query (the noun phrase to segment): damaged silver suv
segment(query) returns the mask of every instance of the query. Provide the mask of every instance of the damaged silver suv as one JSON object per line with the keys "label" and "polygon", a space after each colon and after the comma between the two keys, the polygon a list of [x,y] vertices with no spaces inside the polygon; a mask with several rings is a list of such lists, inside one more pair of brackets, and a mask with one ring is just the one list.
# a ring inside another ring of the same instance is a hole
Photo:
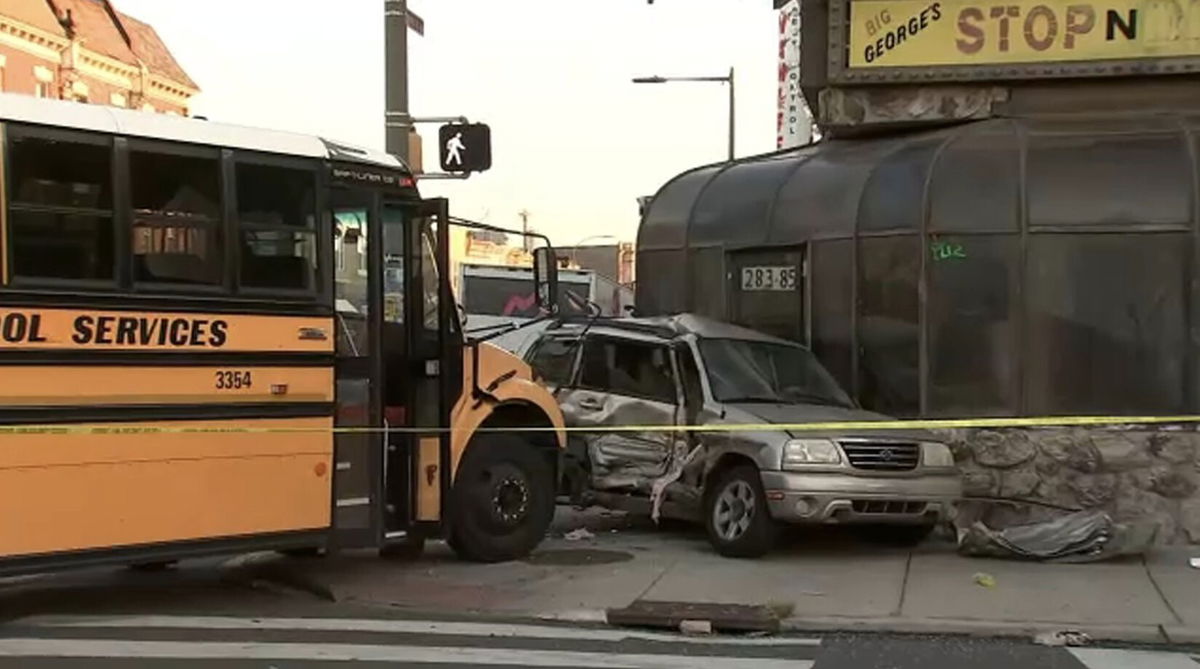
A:
{"label": "damaged silver suv", "polygon": [[949,512],[950,503],[961,495],[961,478],[948,447],[922,430],[829,429],[814,431],[786,428],[790,424],[888,420],[885,416],[860,410],[805,347],[751,330],[687,314],[678,316],[563,323],[546,328],[524,354],[542,381],[556,393],[569,427],[586,429],[571,434],[563,470],[563,493],[575,501],[703,522],[714,549],[726,556],[755,557],[770,551],[779,523],[863,523],[894,540],[918,542]]}

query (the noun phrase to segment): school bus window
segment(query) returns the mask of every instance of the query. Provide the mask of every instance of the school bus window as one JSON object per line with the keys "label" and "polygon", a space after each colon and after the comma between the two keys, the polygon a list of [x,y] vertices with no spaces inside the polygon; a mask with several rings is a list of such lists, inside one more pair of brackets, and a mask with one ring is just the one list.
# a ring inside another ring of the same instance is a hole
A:
{"label": "school bus window", "polygon": [[315,292],[318,284],[315,191],[315,177],[312,171],[240,162],[236,167],[237,210],[241,248],[240,285],[245,288],[295,290]]}
{"label": "school bus window", "polygon": [[130,155],[130,175],[133,216],[132,250],[135,281],[141,282],[202,285],[220,284],[223,274],[220,210],[220,190],[219,163],[214,159],[173,155],[134,150]]}
{"label": "school bus window", "polygon": [[63,141],[47,138],[15,135],[9,141],[10,199],[8,215],[13,276],[25,278],[111,281],[114,277],[114,239],[112,201],[112,153],[110,144]]}
{"label": "school bus window", "polygon": [[255,288],[282,289],[312,291],[316,289],[316,249],[314,234],[288,231],[242,230],[242,241],[241,286]]}

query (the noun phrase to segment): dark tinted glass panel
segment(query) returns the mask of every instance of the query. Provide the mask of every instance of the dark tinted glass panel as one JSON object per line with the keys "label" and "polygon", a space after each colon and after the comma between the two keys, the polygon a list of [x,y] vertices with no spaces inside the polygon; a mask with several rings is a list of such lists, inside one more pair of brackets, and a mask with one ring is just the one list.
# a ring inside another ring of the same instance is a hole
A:
{"label": "dark tinted glass panel", "polygon": [[243,231],[241,255],[241,285],[254,288],[274,288],[312,291],[316,289],[316,247],[314,234],[288,231]]}
{"label": "dark tinted glass panel", "polygon": [[315,221],[314,174],[308,171],[253,164],[237,164],[236,172],[239,222],[263,225],[301,227],[314,227]]}
{"label": "dark tinted glass panel", "polygon": [[926,178],[935,153],[944,138],[936,138],[912,142],[889,154],[872,172],[863,192],[859,224],[861,230],[914,229],[920,227]]}
{"label": "dark tinted glass panel", "polygon": [[134,271],[136,281],[184,284],[219,284],[222,280],[222,250],[218,227],[209,225],[181,226],[142,224],[135,219],[132,237]]}
{"label": "dark tinted glass panel", "polygon": [[686,230],[693,206],[702,189],[719,170],[721,166],[713,166],[682,175],[667,185],[654,197],[638,233],[638,249],[679,248],[684,245]]}
{"label": "dark tinted glass panel", "polygon": [[132,203],[136,218],[140,216],[153,216],[185,221],[200,218],[217,219],[220,214],[219,162],[214,159],[179,156],[139,151],[133,151],[130,155],[130,172]]}
{"label": "dark tinted glass panel", "polygon": [[989,132],[982,134],[969,134],[955,140],[940,154],[933,171],[930,195],[930,229],[936,231],[1016,231],[1019,224],[1019,146],[1014,132],[997,133]]}
{"label": "dark tinted glass panel", "polygon": [[731,321],[738,324],[799,343],[805,343],[803,298],[804,294],[803,275],[804,251],[802,246],[765,251],[746,251],[729,254],[729,289],[731,293]]}
{"label": "dark tinted glass panel", "polygon": [[647,314],[671,313],[685,310],[686,289],[685,250],[676,251],[639,251],[636,259],[637,275],[635,303],[638,313]]}
{"label": "dark tinted glass panel", "polygon": [[1017,236],[942,236],[929,243],[928,273],[930,285],[928,305],[929,331],[929,393],[930,413],[943,416],[1014,415],[1020,411],[1017,390],[1018,351],[1014,319],[1020,267]]}
{"label": "dark tinted glass panel", "polygon": [[877,140],[870,142],[822,142],[817,144],[810,155],[795,159],[804,161],[780,189],[774,212],[770,233],[772,242],[787,243],[807,242],[814,234],[850,236],[856,228],[863,185],[884,154],[895,149],[897,141]]}
{"label": "dark tinted glass panel", "polygon": [[859,326],[860,356],[860,400],[865,407],[897,416],[912,416],[919,412],[918,337],[918,282],[921,248],[917,236],[866,238],[860,240]]}
{"label": "dark tinted glass panel", "polygon": [[852,315],[852,268],[853,240],[835,240],[813,243],[811,249],[812,264],[809,279],[811,283],[813,351],[821,362],[845,389],[853,388],[851,358],[853,343],[851,319]]}
{"label": "dark tinted glass panel", "polygon": [[1036,414],[1182,412],[1186,345],[1184,312],[1187,259],[1191,246],[1187,235],[1141,234],[1137,235],[1034,235],[1031,240],[1026,287],[1030,318],[1025,362],[1028,411]]}
{"label": "dark tinted glass panel", "polygon": [[691,266],[692,276],[690,288],[692,294],[691,311],[702,315],[721,320],[726,318],[725,309],[724,251],[721,247],[720,248],[696,249],[692,252],[693,260]]}
{"label": "dark tinted glass panel", "polygon": [[592,339],[585,342],[580,375],[580,386],[627,396],[640,397],[672,404],[676,403],[676,391],[667,348],[662,346],[640,344],[604,339]]}
{"label": "dark tinted glass panel", "polygon": [[60,206],[78,208],[111,209],[111,150],[109,146],[63,142],[39,138],[13,137],[9,144],[9,165],[12,203]]}
{"label": "dark tinted glass panel", "polygon": [[1029,221],[1031,225],[1176,224],[1187,224],[1190,220],[1191,168],[1182,135],[1161,133],[1137,135],[1033,135],[1029,137],[1028,166]]}
{"label": "dark tinted glass panel", "polygon": [[112,220],[109,216],[99,216],[26,211],[10,209],[9,223],[12,248],[13,273],[17,276],[61,279],[112,280],[114,276],[114,234]]}
{"label": "dark tinted glass panel", "polygon": [[785,158],[768,159],[736,165],[719,173],[699,196],[688,231],[689,243],[703,245],[716,243],[731,244],[759,244],[765,241],[768,225],[768,212],[782,182],[795,168],[796,160],[790,156]]}

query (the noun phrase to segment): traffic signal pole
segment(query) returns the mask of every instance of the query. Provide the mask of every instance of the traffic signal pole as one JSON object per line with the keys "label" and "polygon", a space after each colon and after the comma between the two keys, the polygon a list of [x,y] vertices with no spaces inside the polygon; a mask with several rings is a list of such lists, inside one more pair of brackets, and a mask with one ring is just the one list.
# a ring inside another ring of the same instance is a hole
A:
{"label": "traffic signal pole", "polygon": [[406,0],[384,0],[385,56],[385,144],[387,152],[398,157],[407,164],[409,160],[409,137],[413,124],[409,109],[408,60],[408,17]]}

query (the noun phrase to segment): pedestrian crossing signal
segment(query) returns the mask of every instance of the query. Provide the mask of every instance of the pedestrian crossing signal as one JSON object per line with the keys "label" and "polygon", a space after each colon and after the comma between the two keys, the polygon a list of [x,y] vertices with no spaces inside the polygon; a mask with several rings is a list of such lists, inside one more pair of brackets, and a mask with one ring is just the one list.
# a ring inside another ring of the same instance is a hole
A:
{"label": "pedestrian crossing signal", "polygon": [[459,173],[481,172],[490,168],[492,163],[490,129],[488,125],[480,123],[456,123],[441,126],[439,130],[440,162],[441,169],[446,172]]}

